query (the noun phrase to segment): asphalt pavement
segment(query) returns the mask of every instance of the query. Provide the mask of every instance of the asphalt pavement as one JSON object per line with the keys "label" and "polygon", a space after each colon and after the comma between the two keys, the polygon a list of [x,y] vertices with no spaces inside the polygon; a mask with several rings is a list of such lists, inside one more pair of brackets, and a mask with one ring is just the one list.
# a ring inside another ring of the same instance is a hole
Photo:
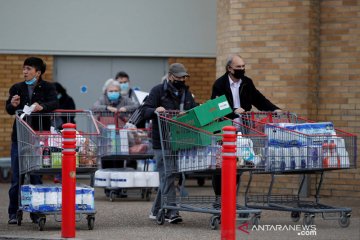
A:
{"label": "asphalt pavement", "polygon": [[[139,239],[144,240],[161,239],[178,240],[190,239],[203,240],[220,239],[221,230],[211,230],[209,226],[210,214],[187,212],[181,212],[184,222],[177,224],[171,224],[157,225],[155,221],[148,218],[154,193],[151,197],[151,201],[147,201],[141,198],[139,191],[130,191],[128,198],[119,198],[112,202],[106,197],[102,188],[95,188],[95,204],[97,212],[95,216],[94,230],[88,230],[87,222],[85,218],[76,223],[76,239],[99,239],[103,240],[110,239]],[[236,234],[236,239],[254,240],[259,239],[289,239],[293,240],[302,239],[319,239],[329,240],[333,239],[360,240],[360,203],[357,199],[345,198],[326,198],[321,201],[326,204],[352,208],[351,225],[346,228],[341,228],[336,220],[323,220],[320,214],[315,217],[314,228],[307,231],[302,228],[302,218],[296,223],[291,221],[289,212],[267,211],[262,211],[259,228],[255,229],[246,223],[237,223]],[[54,216],[48,215],[44,230],[39,232],[38,225],[31,222],[29,216],[26,212],[21,226],[7,224],[8,217],[7,212],[9,183],[0,183],[0,235],[0,239],[61,239],[61,224],[55,221]],[[189,180],[187,190],[191,196],[212,195],[211,183],[208,179],[203,187],[198,187],[195,181]],[[86,180],[78,180],[86,184]]]}

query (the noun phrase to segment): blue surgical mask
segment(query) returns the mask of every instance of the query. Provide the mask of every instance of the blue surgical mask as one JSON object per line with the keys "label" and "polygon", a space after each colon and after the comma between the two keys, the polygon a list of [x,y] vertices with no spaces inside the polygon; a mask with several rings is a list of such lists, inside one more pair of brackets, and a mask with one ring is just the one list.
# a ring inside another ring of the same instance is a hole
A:
{"label": "blue surgical mask", "polygon": [[129,88],[129,83],[127,82],[125,83],[120,83],[121,92],[127,92]]}
{"label": "blue surgical mask", "polygon": [[107,92],[107,96],[110,101],[115,101],[119,99],[120,95],[120,93],[118,92]]}
{"label": "blue surgical mask", "polygon": [[33,85],[37,80],[35,76],[33,79],[26,81],[24,82],[28,85]]}

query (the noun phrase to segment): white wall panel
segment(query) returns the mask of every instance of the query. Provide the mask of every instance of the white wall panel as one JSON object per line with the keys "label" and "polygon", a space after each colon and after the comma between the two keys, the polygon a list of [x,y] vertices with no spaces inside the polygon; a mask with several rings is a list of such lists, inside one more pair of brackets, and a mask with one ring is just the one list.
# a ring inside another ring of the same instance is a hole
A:
{"label": "white wall panel", "polygon": [[214,57],[216,53],[216,0],[101,0],[0,0],[0,53],[29,53],[67,55],[129,56],[183,56]]}

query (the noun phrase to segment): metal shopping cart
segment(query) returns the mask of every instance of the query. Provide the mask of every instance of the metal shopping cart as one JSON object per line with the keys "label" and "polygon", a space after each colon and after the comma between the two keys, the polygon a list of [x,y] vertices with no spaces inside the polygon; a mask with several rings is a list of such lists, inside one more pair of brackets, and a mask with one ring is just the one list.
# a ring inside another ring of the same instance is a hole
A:
{"label": "metal shopping cart", "polygon": [[[351,209],[344,207],[336,207],[323,204],[320,203],[320,192],[322,185],[325,171],[342,170],[356,168],[356,136],[335,128],[331,122],[316,123],[287,112],[281,113],[272,113],[264,112],[256,113],[255,112],[243,114],[241,118],[245,125],[260,130],[268,136],[268,147],[262,151],[266,157],[265,170],[251,173],[246,192],[246,206],[279,211],[287,211],[291,212],[291,219],[295,222],[300,220],[301,213],[304,213],[303,223],[306,225],[313,225],[315,214],[321,214],[324,220],[338,220],[340,227],[348,227],[350,223]],[[293,195],[272,193],[274,183],[277,175],[283,175],[286,174],[297,174],[302,175],[297,194]],[[249,193],[251,183],[255,174],[271,174],[271,181],[269,187],[268,194],[264,195],[258,195]],[[316,187],[315,201],[309,201],[301,198],[300,195],[306,179],[306,174],[321,174]]]}
{"label": "metal shopping cart", "polygon": [[[251,161],[246,162],[238,161],[237,165],[238,167],[237,172],[240,174],[246,171],[256,171],[264,167],[264,163],[259,151],[266,146],[266,136],[263,134],[240,123],[235,123],[229,120],[221,121],[217,121],[206,127],[207,130],[196,128],[172,119],[180,113],[173,110],[158,114],[158,119],[162,150],[165,163],[165,174],[178,174],[187,173],[187,175],[195,174],[200,172],[215,173],[220,173],[222,160],[221,153],[222,136],[219,130],[221,130],[223,125],[233,125],[243,132],[246,128],[246,134],[238,133],[238,138],[241,138],[242,144],[238,145],[237,151],[242,153],[242,157],[248,161],[251,156]],[[162,196],[162,206],[156,217],[157,223],[161,226],[165,221],[165,211],[170,210],[187,211],[191,212],[208,213],[213,215],[210,220],[210,229],[216,229],[219,227],[221,210],[221,201],[220,196],[182,196],[178,197]],[[258,209],[251,209],[237,204],[236,209],[238,216],[237,220],[242,221],[250,221],[256,226],[259,222],[261,211]]]}
{"label": "metal shopping cart", "polygon": [[[19,166],[20,180],[23,174],[25,178],[24,184],[29,184],[30,174],[43,175],[53,175],[61,172],[62,150],[62,136],[59,128],[56,127],[60,118],[69,120],[76,118],[77,125],[76,144],[76,174],[88,174],[92,175],[96,170],[99,159],[99,153],[97,143],[100,132],[90,111],[76,110],[58,110],[50,113],[34,113],[22,116],[19,110],[16,115],[16,121],[19,157]],[[28,212],[38,217],[38,225],[41,232],[44,228],[47,215],[54,215],[56,221],[61,221],[61,184],[46,185],[21,185],[19,191],[22,195],[19,199],[19,210],[17,216],[18,226],[22,221],[23,211]],[[83,204],[81,199],[76,201],[76,208],[77,222],[86,216],[89,230],[92,230],[94,226],[95,214],[93,188],[86,186],[89,200],[86,204]],[[36,195],[41,203],[37,205],[30,201]],[[51,203],[46,200],[51,191]],[[78,186],[77,195],[80,190],[81,186]],[[37,196],[35,192],[42,193]]]}
{"label": "metal shopping cart", "polygon": [[[107,111],[96,111],[94,114],[97,120],[101,135],[101,148],[100,152],[102,165],[100,165],[95,177],[95,186],[100,187],[104,187],[104,191],[109,200],[113,201],[118,197],[122,198],[126,197],[130,194],[136,194],[140,193],[142,199],[150,200],[153,188],[158,186],[157,179],[153,181],[150,179],[144,180],[147,178],[156,178],[157,176],[154,167],[151,139],[151,132],[149,128],[144,128],[140,129],[136,127],[128,122],[134,114],[130,112],[119,112],[115,113]],[[133,189],[137,191],[127,191]]]}

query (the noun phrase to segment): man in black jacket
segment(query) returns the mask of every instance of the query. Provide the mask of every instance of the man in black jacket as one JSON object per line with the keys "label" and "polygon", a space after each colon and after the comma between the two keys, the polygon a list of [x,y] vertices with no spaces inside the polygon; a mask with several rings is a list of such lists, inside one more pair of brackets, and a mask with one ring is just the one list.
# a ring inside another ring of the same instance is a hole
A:
{"label": "man in black jacket", "polygon": [[[281,112],[280,108],[272,103],[258,90],[256,88],[253,82],[249,77],[245,76],[245,61],[238,55],[231,55],[227,58],[226,67],[225,65],[226,72],[224,75],[217,79],[213,85],[211,99],[215,98],[224,94],[233,110],[233,112],[226,117],[233,119],[239,118],[239,114],[252,110],[250,109],[254,106],[261,111],[270,111]],[[221,195],[221,175],[217,174],[213,176],[213,186],[215,195]]]}
{"label": "man in black jacket", "polygon": [[[42,113],[48,113],[58,108],[58,101],[54,85],[42,79],[42,76],[46,70],[46,66],[42,59],[35,57],[29,57],[24,61],[23,70],[24,81],[14,84],[9,91],[9,96],[6,102],[6,110],[10,115],[14,115],[17,110],[22,110],[25,105],[32,106],[34,108],[33,112]],[[11,186],[9,190],[9,206],[8,210],[9,218],[8,224],[16,224],[17,222],[16,214],[18,209],[18,200],[20,179],[19,178],[19,165],[16,121],[14,121],[12,134],[11,157],[12,178],[11,182]],[[50,130],[50,119],[43,119],[41,125],[38,117],[34,116],[29,118],[32,129],[36,131],[43,130]],[[33,175],[29,177],[32,184],[41,184],[41,177]],[[34,222],[36,219],[32,217]]]}
{"label": "man in black jacket", "polygon": [[[164,194],[171,199],[175,199],[176,195],[175,187],[174,183],[175,177],[171,172],[165,170],[165,164],[167,164],[167,170],[171,169],[168,162],[164,161],[161,146],[161,141],[157,116],[157,113],[161,113],[167,110],[179,110],[181,111],[188,110],[196,106],[196,104],[191,93],[185,83],[186,78],[189,76],[184,66],[178,62],[170,65],[167,77],[162,83],[152,88],[146,101],[144,104],[143,109],[144,119],[152,119],[152,136],[154,153],[160,178],[160,186],[158,190],[156,198],[153,204],[149,218],[155,219],[161,207],[161,199]],[[165,217],[169,223],[177,223],[182,221],[182,219],[176,210],[168,210]]]}

